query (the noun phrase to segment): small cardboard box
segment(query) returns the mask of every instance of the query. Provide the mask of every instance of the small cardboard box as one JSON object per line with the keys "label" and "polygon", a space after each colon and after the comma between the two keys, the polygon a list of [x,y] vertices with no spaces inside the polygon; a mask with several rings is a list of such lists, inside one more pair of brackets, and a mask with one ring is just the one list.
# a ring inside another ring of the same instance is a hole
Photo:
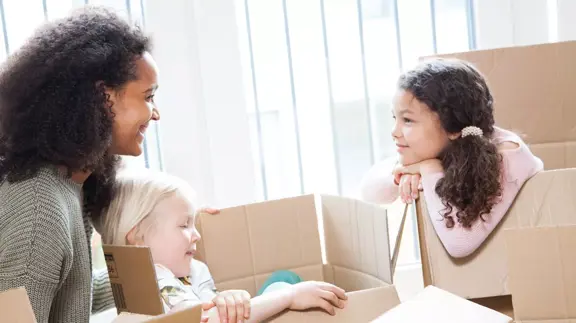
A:
{"label": "small cardboard box", "polygon": [[509,277],[509,285],[512,295],[515,316],[518,322],[530,323],[576,323],[576,226],[555,226],[535,228],[526,228],[505,230],[506,246],[508,258]]}
{"label": "small cardboard box", "polygon": [[[450,257],[444,249],[434,230],[423,199],[418,202],[418,218],[422,255],[425,285],[433,285],[465,298],[476,298],[511,294],[508,282],[508,268],[506,250],[505,229],[540,227],[554,225],[571,225],[576,224],[576,207],[574,196],[576,196],[576,169],[562,169],[564,170],[545,171],[536,175],[525,184],[506,216],[479,250],[468,258],[456,259]],[[493,301],[492,308],[497,307],[508,315],[512,315],[512,306],[510,296],[499,300],[493,298],[480,300],[482,302]]]}
{"label": "small cardboard box", "polygon": [[24,287],[8,290],[0,293],[0,322],[21,323],[37,323],[37,321],[31,305],[30,300]]}
{"label": "small cardboard box", "polygon": [[[391,286],[395,261],[398,248],[391,252],[390,247],[386,208],[342,197],[305,195],[295,197],[223,209],[218,215],[200,215],[197,226],[203,237],[198,247],[200,259],[206,262],[219,290],[244,289],[254,296],[270,274],[277,270],[293,270],[305,280],[318,280],[333,283],[345,289],[349,298],[347,306],[334,317],[319,311],[287,311],[271,320],[275,322],[350,322],[368,322],[399,303],[395,289]],[[163,311],[150,255],[148,248],[109,246],[103,247],[118,310],[149,315],[159,315]]]}

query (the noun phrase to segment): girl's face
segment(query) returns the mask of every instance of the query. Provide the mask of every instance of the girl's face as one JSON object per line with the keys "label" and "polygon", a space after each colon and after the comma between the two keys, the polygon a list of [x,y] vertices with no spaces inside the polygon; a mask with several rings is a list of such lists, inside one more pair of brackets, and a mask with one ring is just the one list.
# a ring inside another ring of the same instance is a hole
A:
{"label": "girl's face", "polygon": [[142,152],[142,147],[146,130],[151,120],[157,121],[160,117],[156,106],[154,102],[154,96],[158,87],[157,82],[158,71],[155,63],[150,53],[146,53],[136,61],[136,71],[137,79],[133,81],[128,82],[121,91],[108,91],[109,98],[112,103],[112,112],[114,116],[113,132],[111,150],[112,154],[122,155],[139,156]]}
{"label": "girl's face", "polygon": [[400,158],[400,163],[404,165],[409,165],[430,159],[438,158],[440,154],[447,145],[451,139],[455,139],[458,135],[448,134],[442,126],[438,115],[434,112],[425,104],[419,101],[408,91],[400,90],[395,95],[393,106],[393,116],[395,120],[395,125],[392,131],[392,135],[397,147]]}
{"label": "girl's face", "polygon": [[143,221],[141,230],[144,230],[143,244],[149,247],[155,264],[163,265],[173,272],[178,277],[182,277],[190,275],[190,264],[196,252],[196,243],[200,240],[201,236],[196,229],[195,222],[194,208],[191,202],[177,193],[164,199],[156,205],[151,214]]}

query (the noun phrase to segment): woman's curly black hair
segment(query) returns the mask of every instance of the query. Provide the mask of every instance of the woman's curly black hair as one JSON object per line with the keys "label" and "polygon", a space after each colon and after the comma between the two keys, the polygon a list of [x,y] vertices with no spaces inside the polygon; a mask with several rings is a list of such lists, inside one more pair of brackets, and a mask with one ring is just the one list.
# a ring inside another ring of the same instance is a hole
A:
{"label": "woman's curly black hair", "polygon": [[150,41],[139,29],[130,25],[110,10],[96,7],[85,7],[66,18],[45,24],[16,52],[10,56],[0,69],[0,179],[15,182],[33,177],[41,168],[49,166],[64,166],[70,174],[77,171],[92,171],[83,187],[85,211],[98,216],[101,209],[110,203],[117,165],[119,160],[108,152],[112,139],[113,114],[111,110],[112,104],[105,91],[106,87],[120,91],[130,81],[136,79],[136,60],[150,49]]}
{"label": "woman's curly black hair", "polygon": [[483,132],[483,136],[468,136],[451,141],[439,157],[445,172],[444,176],[436,185],[436,193],[442,198],[445,208],[443,216],[446,220],[447,227],[454,227],[455,221],[450,215],[455,207],[457,220],[463,227],[469,228],[479,218],[484,221],[483,215],[489,214],[501,195],[501,168],[502,158],[491,138],[494,132],[493,98],[483,75],[467,62],[453,59],[434,59],[422,63],[417,67],[401,76],[399,80],[399,88],[408,91],[419,101],[425,104],[434,112],[438,114],[442,127],[450,134],[460,133],[467,126],[478,126]]}

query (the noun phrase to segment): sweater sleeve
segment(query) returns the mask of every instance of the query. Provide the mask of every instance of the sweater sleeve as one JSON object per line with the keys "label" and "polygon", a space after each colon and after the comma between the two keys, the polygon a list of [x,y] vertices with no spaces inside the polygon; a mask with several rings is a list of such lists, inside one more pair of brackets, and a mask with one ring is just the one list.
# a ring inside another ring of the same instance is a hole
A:
{"label": "sweater sleeve", "polygon": [[71,269],[71,239],[68,231],[67,218],[62,209],[57,202],[38,195],[33,188],[17,190],[5,195],[0,210],[0,273],[0,291],[21,287],[25,287],[38,323],[48,322],[53,301],[62,283],[67,276]]}
{"label": "sweater sleeve", "polygon": [[361,199],[369,203],[382,204],[389,204],[394,202],[399,196],[399,188],[394,182],[393,170],[398,161],[398,158],[392,157],[381,161],[375,164],[365,175],[361,183],[360,189]]}
{"label": "sweater sleeve", "polygon": [[[433,227],[446,250],[452,257],[464,257],[473,253],[486,239],[502,219],[507,212],[524,183],[535,174],[543,169],[543,162],[531,153],[528,147],[521,142],[519,147],[515,149],[502,151],[503,158],[502,169],[502,195],[499,202],[493,206],[491,212],[483,217],[485,221],[479,220],[472,224],[472,228],[465,228],[456,221],[454,228],[447,228],[442,214],[445,208],[440,197],[436,194],[435,189],[438,180],[444,176],[441,172],[422,176],[422,181],[424,196]],[[451,214],[455,220],[455,215],[458,210],[454,208]]]}
{"label": "sweater sleeve", "polygon": [[115,307],[115,305],[108,274],[107,269],[103,268],[104,269],[95,270],[93,274],[93,287],[92,310],[92,315],[106,310]]}

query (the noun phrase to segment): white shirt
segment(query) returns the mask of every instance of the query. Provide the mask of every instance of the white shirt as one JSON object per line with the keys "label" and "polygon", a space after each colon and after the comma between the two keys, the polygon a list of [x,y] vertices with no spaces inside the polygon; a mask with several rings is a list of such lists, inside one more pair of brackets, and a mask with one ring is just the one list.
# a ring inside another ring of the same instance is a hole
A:
{"label": "white shirt", "polygon": [[190,269],[190,274],[188,277],[178,278],[168,269],[161,265],[155,264],[156,274],[161,297],[164,303],[164,311],[167,312],[178,304],[184,301],[199,302],[197,303],[210,302],[218,294],[212,277],[206,264],[197,260],[192,259]]}

